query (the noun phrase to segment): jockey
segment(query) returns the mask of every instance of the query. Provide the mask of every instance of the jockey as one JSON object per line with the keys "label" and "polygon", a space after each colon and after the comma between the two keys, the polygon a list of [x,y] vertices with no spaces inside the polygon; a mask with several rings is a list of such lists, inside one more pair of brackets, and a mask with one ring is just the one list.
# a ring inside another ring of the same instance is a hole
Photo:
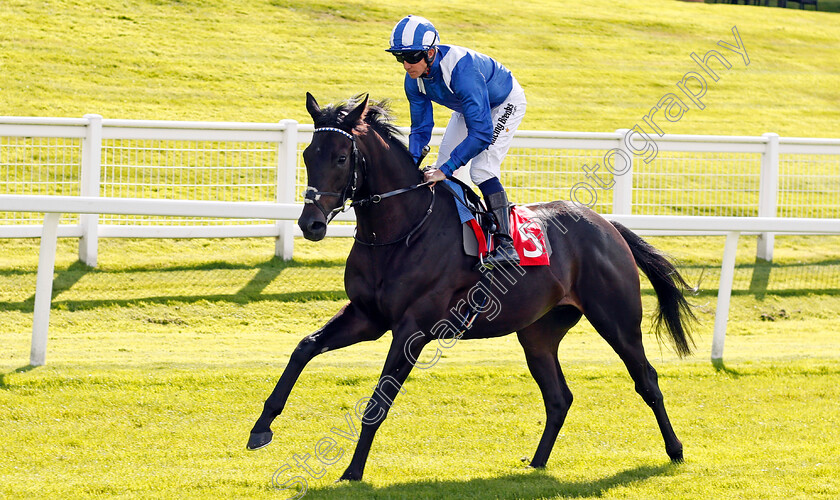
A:
{"label": "jockey", "polygon": [[411,127],[408,149],[417,162],[421,159],[423,148],[429,143],[434,125],[432,101],[453,110],[442,140],[435,166],[425,171],[426,181],[442,181],[470,161],[469,173],[472,181],[478,186],[497,221],[495,248],[483,262],[488,266],[520,263],[510,235],[510,205],[504,189],[499,180],[501,164],[509,148],[515,131],[524,117],[526,104],[524,92],[509,70],[490,57],[467,48],[439,44],[439,34],[431,22],[422,17],[409,15],[398,22],[392,31],[389,50],[404,67],[406,72],[404,87],[410,105]]}

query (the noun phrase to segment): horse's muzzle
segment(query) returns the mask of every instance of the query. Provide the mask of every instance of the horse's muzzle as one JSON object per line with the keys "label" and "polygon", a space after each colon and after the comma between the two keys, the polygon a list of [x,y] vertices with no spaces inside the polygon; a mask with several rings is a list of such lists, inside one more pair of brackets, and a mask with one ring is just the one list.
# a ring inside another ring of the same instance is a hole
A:
{"label": "horse's muzzle", "polygon": [[312,241],[320,241],[325,237],[327,228],[327,223],[325,218],[321,212],[312,205],[305,206],[301,215],[298,220],[298,224],[305,238]]}

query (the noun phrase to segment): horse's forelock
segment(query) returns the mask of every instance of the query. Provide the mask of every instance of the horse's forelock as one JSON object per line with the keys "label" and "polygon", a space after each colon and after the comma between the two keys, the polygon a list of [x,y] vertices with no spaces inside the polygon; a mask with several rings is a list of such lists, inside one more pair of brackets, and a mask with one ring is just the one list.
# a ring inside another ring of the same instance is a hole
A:
{"label": "horse's forelock", "polygon": [[328,105],[321,109],[321,113],[318,117],[314,118],[314,125],[316,128],[327,127],[337,127],[341,125],[341,122],[347,111],[347,104],[345,103],[334,105]]}

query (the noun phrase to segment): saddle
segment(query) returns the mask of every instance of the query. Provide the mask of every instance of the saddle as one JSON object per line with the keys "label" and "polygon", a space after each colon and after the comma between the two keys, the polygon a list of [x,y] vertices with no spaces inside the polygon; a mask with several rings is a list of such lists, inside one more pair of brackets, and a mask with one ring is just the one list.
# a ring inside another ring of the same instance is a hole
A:
{"label": "saddle", "polygon": [[[480,196],[467,185],[456,178],[451,178],[438,184],[454,195],[456,206],[463,229],[463,250],[468,255],[481,258],[492,250],[492,235],[496,227],[495,216],[484,205]],[[511,235],[522,266],[548,265],[552,251],[548,240],[545,236],[545,228],[533,212],[524,206],[514,205],[511,209]]]}

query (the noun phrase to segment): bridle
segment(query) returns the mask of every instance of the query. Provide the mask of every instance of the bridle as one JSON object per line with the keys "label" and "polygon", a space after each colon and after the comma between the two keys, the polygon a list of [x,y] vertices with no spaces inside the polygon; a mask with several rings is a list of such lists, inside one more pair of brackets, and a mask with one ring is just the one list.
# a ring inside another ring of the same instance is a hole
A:
{"label": "bridle", "polygon": [[[326,132],[333,132],[338,133],[348,138],[352,143],[350,174],[345,188],[340,192],[330,192],[320,191],[316,188],[308,185],[304,193],[304,204],[314,204],[322,213],[325,216],[327,224],[339,213],[349,210],[353,205],[353,203],[347,204],[348,200],[352,200],[358,187],[359,168],[360,156],[356,143],[355,136],[341,129],[332,127],[322,127],[314,130],[313,133]],[[321,196],[329,196],[339,198],[340,202],[339,206],[329,212],[320,202]],[[365,159],[361,156],[361,169],[365,169]]]}
{"label": "bridle", "polygon": [[[366,175],[366,159],[358,150],[355,136],[341,129],[333,127],[321,127],[315,129],[312,133],[329,132],[336,132],[348,138],[352,144],[350,173],[345,188],[340,192],[332,192],[320,191],[312,186],[307,186],[304,195],[304,204],[314,204],[325,216],[327,225],[337,215],[354,207],[380,203],[382,200],[434,184],[433,180],[379,194],[375,194],[363,199],[355,200],[354,197],[358,189],[359,175],[359,170]],[[432,189],[432,197],[430,205],[421,221],[417,224],[405,235],[393,241],[387,243],[365,242],[356,237],[356,241],[365,245],[372,246],[390,245],[405,239],[407,244],[409,238],[422,226],[431,214],[434,204],[434,190]],[[323,207],[319,200],[323,196],[332,196],[340,199],[339,206],[330,211]]]}

